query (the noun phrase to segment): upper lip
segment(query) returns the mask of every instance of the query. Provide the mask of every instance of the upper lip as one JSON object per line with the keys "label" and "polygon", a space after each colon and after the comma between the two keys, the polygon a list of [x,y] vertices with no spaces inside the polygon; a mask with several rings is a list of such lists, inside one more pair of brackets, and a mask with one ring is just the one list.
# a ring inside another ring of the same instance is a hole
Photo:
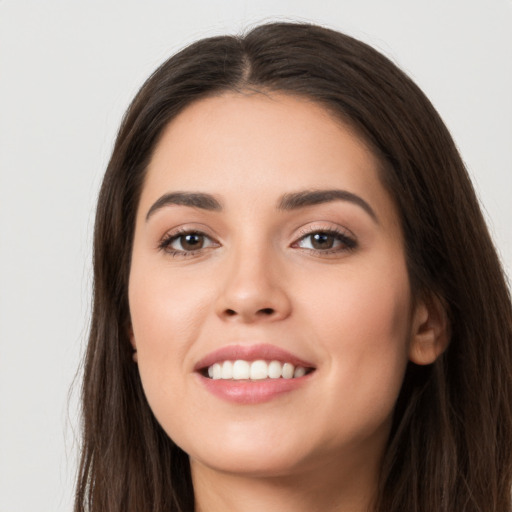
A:
{"label": "upper lip", "polygon": [[288,362],[296,366],[301,366],[307,368],[313,368],[313,364],[302,359],[282,348],[269,344],[245,345],[237,345],[236,344],[226,346],[211,352],[198,361],[194,367],[194,371],[198,371],[208,367],[216,363],[228,360],[232,361],[239,360],[253,361],[258,360],[265,360],[269,361],[276,360],[282,362]]}

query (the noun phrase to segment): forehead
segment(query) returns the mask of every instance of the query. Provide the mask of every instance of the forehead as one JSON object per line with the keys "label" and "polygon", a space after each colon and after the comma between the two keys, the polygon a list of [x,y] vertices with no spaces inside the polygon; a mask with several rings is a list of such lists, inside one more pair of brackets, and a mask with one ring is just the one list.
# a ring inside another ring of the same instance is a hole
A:
{"label": "forehead", "polygon": [[375,203],[390,207],[391,200],[381,184],[379,177],[380,162],[364,141],[347,126],[320,105],[310,100],[280,93],[265,94],[259,93],[247,94],[227,93],[222,95],[199,100],[188,107],[166,127],[150,161],[141,200],[141,207],[158,198],[161,194],[176,191],[198,191],[224,196],[228,199],[246,201],[249,196],[252,202],[275,199],[285,193],[306,189],[340,188],[366,197]]}

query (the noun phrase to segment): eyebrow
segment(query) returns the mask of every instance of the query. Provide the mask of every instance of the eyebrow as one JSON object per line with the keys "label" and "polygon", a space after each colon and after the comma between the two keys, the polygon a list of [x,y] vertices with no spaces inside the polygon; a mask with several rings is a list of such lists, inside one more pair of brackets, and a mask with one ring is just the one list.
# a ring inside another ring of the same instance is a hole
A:
{"label": "eyebrow", "polygon": [[[350,202],[360,207],[378,224],[378,217],[372,208],[366,201],[356,194],[344,190],[336,189],[328,189],[326,190],[308,190],[284,194],[279,200],[277,206],[278,210],[285,211],[290,211],[320,204],[324,204],[338,200]],[[171,192],[163,195],[151,206],[146,216],[146,222],[158,210],[167,206],[174,205],[178,205],[201,209],[209,211],[222,211],[223,207],[219,200],[210,194],[197,192]]]}
{"label": "eyebrow", "polygon": [[172,205],[179,205],[202,209],[212,211],[222,211],[222,206],[218,200],[214,196],[205,193],[189,192],[173,192],[162,195],[151,207],[146,216],[146,221],[158,210],[164,207]]}
{"label": "eyebrow", "polygon": [[353,193],[344,190],[336,189],[329,189],[325,190],[309,190],[286,194],[282,196],[278,204],[278,209],[288,211],[315,205],[332,202],[338,200],[350,202],[360,207],[378,224],[378,218],[375,212],[367,202],[359,196]]}

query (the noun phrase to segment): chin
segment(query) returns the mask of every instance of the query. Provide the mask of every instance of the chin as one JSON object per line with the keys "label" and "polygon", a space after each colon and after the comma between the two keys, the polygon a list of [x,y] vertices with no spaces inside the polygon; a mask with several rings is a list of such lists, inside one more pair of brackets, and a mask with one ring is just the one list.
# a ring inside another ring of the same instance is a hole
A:
{"label": "chin", "polygon": [[297,457],[297,453],[278,453],[272,452],[262,453],[260,449],[259,451],[246,448],[244,451],[228,449],[214,455],[209,453],[200,454],[196,457],[190,455],[191,466],[194,467],[194,464],[204,466],[215,472],[228,473],[235,474],[239,476],[264,478],[279,477],[295,474],[300,470],[304,470],[304,461]]}
{"label": "chin", "polygon": [[318,440],[309,444],[304,441],[309,437],[312,442],[311,436],[294,435],[293,430],[287,429],[262,430],[246,428],[244,432],[237,436],[224,430],[224,435],[213,432],[207,441],[200,443],[196,440],[188,446],[186,442],[180,447],[189,454],[192,466],[196,464],[217,472],[236,474],[240,476],[264,478],[291,476],[306,472],[327,464],[337,451],[324,440]]}

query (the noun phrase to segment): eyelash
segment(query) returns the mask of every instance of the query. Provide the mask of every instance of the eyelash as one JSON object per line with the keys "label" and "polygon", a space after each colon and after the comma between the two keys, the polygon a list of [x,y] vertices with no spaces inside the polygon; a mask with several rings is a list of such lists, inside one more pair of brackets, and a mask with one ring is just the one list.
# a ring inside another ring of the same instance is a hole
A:
{"label": "eyelash", "polygon": [[292,244],[292,247],[296,247],[298,243],[314,235],[320,234],[333,237],[337,241],[341,242],[341,247],[324,250],[318,249],[303,248],[303,250],[314,253],[315,255],[326,256],[333,254],[336,254],[353,251],[357,248],[357,243],[356,238],[346,232],[335,228],[324,229],[320,228],[313,228],[302,231],[297,241]]}
{"label": "eyelash", "polygon": [[206,238],[211,239],[209,236],[202,232],[197,230],[181,228],[165,236],[160,242],[158,246],[159,249],[174,257],[189,257],[195,255],[206,248],[202,248],[195,250],[188,251],[171,249],[170,247],[173,242],[188,235],[194,235],[201,236]]}
{"label": "eyelash", "polygon": [[[344,252],[349,252],[355,250],[358,246],[356,239],[345,232],[334,228],[326,229],[320,229],[316,228],[309,230],[305,230],[301,232],[299,238],[290,246],[297,247],[300,242],[316,234],[320,234],[334,237],[335,241],[341,242],[342,246],[340,247],[326,250],[310,248],[301,248],[304,250],[322,256],[327,256],[333,254],[338,254]],[[182,228],[165,236],[158,245],[158,249],[165,252],[173,257],[191,257],[208,248],[208,247],[190,251],[171,249],[170,246],[177,240],[188,235],[196,235],[211,240],[209,236],[203,232],[196,230]],[[213,246],[215,248],[216,241]]]}

